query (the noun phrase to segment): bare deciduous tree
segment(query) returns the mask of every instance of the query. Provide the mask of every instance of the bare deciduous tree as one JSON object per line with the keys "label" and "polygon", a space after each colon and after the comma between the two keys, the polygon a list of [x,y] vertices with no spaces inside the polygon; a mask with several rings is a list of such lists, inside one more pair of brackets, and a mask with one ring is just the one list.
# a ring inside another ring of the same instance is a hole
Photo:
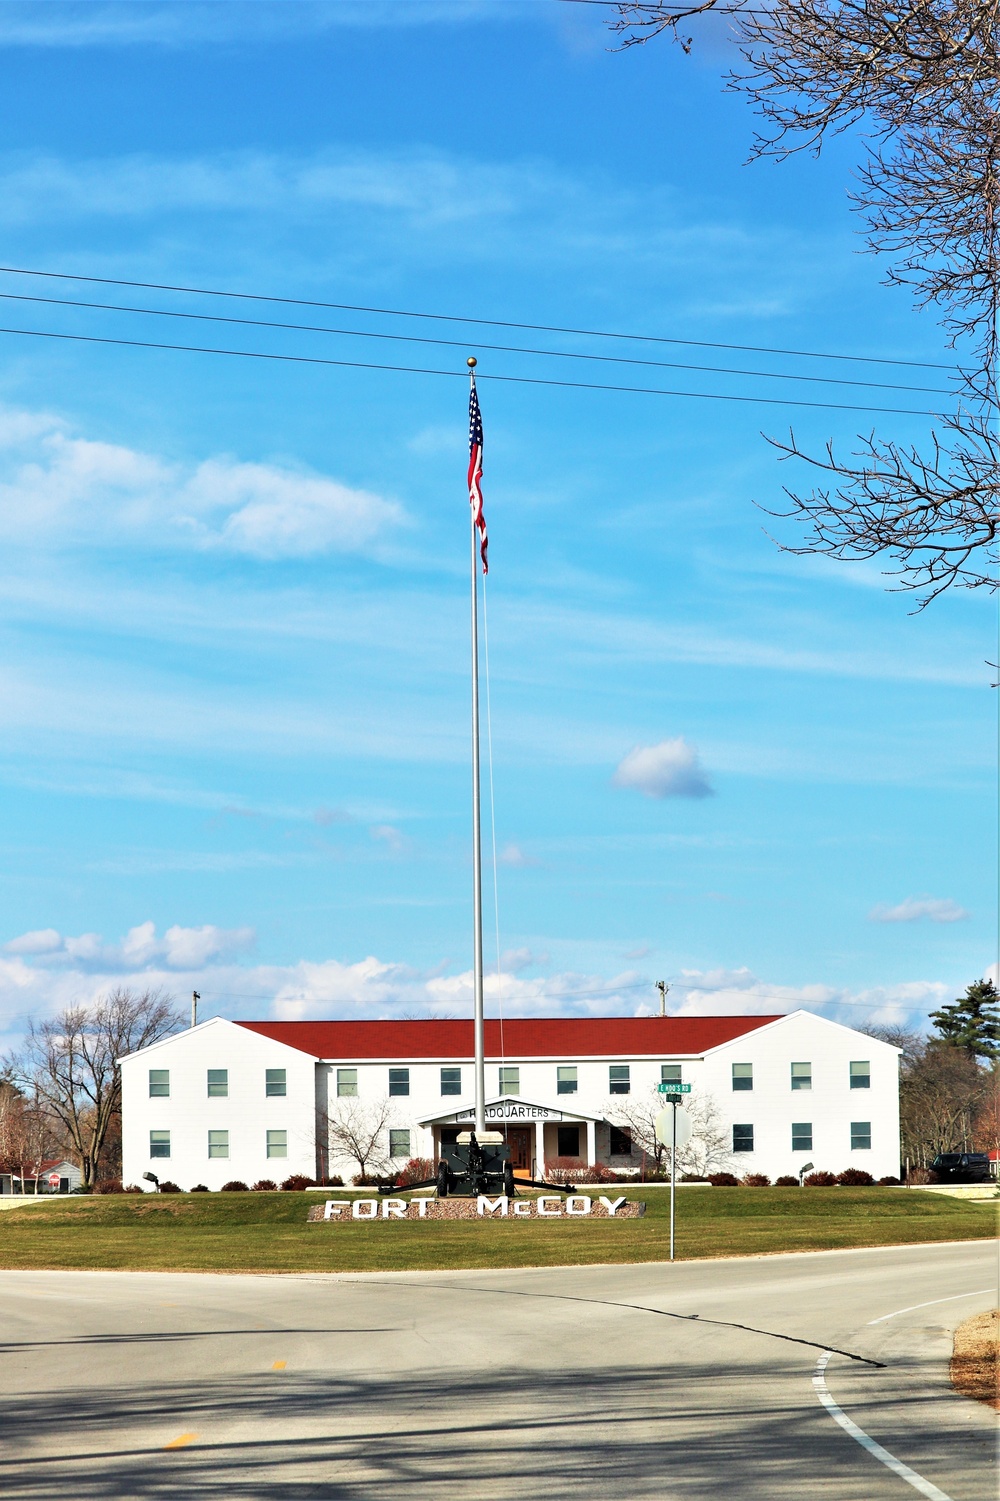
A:
{"label": "bare deciduous tree", "polygon": [[155,990],[137,994],[127,989],[117,989],[92,1004],[68,1008],[54,1018],[30,1023],[22,1048],[6,1061],[9,1078],[59,1124],[79,1161],[84,1188],[91,1189],[97,1179],[107,1134],[121,1107],[121,1078],[117,1060],[179,1029],[184,1021],[170,998]]}
{"label": "bare deciduous tree", "polygon": [[771,440],[785,459],[800,460],[831,478],[809,494],[787,487],[788,507],[770,514],[795,517],[806,524],[805,542],[785,550],[848,559],[885,558],[901,589],[918,591],[920,608],[952,586],[996,590],[1000,453],[996,442],[998,326],[1000,288],[1000,0],[777,0],[767,5],[719,0],[684,5],[672,0],[621,0],[612,26],[627,47],[666,33],[691,46],[679,28],[710,12],[729,15],[743,64],[730,73],[727,86],[746,95],[764,121],[752,154],[784,157],[803,148],[818,153],[825,139],[861,123],[865,145],[853,204],[864,218],[869,248],[890,258],[887,282],[910,287],[918,307],[934,307],[961,359],[953,408],[944,409],[926,451],[869,433],[850,457],[839,457],[831,444],[819,455],[804,451],[795,439]]}
{"label": "bare deciduous tree", "polygon": [[20,1182],[22,1194],[26,1182],[33,1182],[35,1194],[39,1191],[39,1177],[43,1162],[56,1156],[58,1149],[52,1121],[36,1101],[25,1095],[8,1079],[0,1082],[0,1171],[8,1172]]}
{"label": "bare deciduous tree", "polygon": [[684,1107],[692,1122],[692,1135],[689,1144],[678,1152],[678,1166],[683,1172],[702,1177],[714,1172],[729,1170],[732,1160],[731,1139],[714,1098],[709,1093],[689,1096]]}
{"label": "bare deciduous tree", "polygon": [[357,1162],[361,1177],[384,1174],[390,1167],[389,1131],[397,1119],[395,1106],[389,1097],[369,1100],[349,1096],[338,1098],[329,1111],[320,1114],[320,1131],[326,1135],[331,1156],[347,1157]]}
{"label": "bare deciduous tree", "polygon": [[628,1129],[631,1136],[633,1156],[638,1152],[651,1160],[657,1172],[662,1171],[668,1149],[657,1139],[655,1126],[657,1118],[665,1107],[664,1098],[655,1087],[647,1092],[624,1096],[611,1096],[605,1109],[605,1117],[611,1124]]}

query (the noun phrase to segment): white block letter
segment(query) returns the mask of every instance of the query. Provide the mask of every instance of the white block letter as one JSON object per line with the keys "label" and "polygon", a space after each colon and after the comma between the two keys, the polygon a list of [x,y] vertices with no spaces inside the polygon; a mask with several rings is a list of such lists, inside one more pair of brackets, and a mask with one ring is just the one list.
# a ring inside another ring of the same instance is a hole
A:
{"label": "white block letter", "polygon": [[407,1208],[406,1201],[400,1199],[388,1198],[382,1201],[382,1215],[383,1219],[394,1218],[406,1218]]}
{"label": "white block letter", "polygon": [[379,1205],[377,1200],[367,1200],[355,1199],[352,1206],[352,1217],[357,1220],[366,1219],[370,1220],[378,1217]]}
{"label": "white block letter", "polygon": [[[540,1196],[537,1202],[537,1212],[539,1216],[556,1217],[562,1215],[562,1203],[561,1199],[551,1196]],[[555,1209],[548,1209],[544,1207],[548,1203],[555,1203],[558,1207]]]}
{"label": "white block letter", "polygon": [[567,1198],[565,1206],[567,1215],[587,1215],[591,1213],[592,1203],[590,1197],[583,1195],[572,1195]]}
{"label": "white block letter", "polygon": [[327,1201],[324,1210],[324,1219],[339,1218],[342,1209],[347,1206],[347,1201]]}
{"label": "white block letter", "polygon": [[508,1212],[508,1200],[505,1195],[492,1201],[484,1195],[478,1195],[478,1212],[481,1217],[485,1214],[492,1216],[498,1209],[502,1217],[506,1217]]}
{"label": "white block letter", "polygon": [[625,1196],[612,1200],[601,1195],[600,1201],[606,1208],[609,1217],[614,1217],[618,1208],[626,1202]]}
{"label": "white block letter", "polygon": [[514,1200],[513,1207],[513,1212],[516,1217],[530,1216],[532,1212],[532,1200]]}

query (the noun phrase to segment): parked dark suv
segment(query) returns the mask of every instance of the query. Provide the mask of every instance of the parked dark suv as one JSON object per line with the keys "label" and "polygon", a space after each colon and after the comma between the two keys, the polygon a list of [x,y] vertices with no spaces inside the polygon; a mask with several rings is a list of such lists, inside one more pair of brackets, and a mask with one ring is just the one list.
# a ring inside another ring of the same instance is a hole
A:
{"label": "parked dark suv", "polygon": [[930,1166],[938,1183],[975,1183],[989,1181],[991,1176],[989,1158],[986,1153],[970,1152],[948,1152],[937,1155]]}

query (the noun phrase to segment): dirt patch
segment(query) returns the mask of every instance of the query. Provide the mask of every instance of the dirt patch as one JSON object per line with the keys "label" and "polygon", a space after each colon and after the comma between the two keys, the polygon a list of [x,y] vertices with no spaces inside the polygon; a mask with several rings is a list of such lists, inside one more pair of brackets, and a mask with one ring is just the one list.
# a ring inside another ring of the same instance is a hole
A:
{"label": "dirt patch", "polygon": [[998,1342],[1000,1338],[1000,1310],[994,1310],[972,1317],[961,1324],[956,1332],[950,1370],[952,1384],[959,1393],[1000,1410],[1000,1372],[998,1368]]}

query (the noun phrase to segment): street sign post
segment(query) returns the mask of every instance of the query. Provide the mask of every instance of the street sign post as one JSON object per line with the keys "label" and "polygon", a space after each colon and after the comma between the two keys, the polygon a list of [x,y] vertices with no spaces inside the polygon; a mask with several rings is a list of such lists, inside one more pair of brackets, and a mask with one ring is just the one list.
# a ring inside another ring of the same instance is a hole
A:
{"label": "street sign post", "polygon": [[682,1095],[690,1092],[690,1084],[661,1084],[658,1091],[666,1095],[670,1108],[668,1122],[666,1108],[656,1117],[655,1128],[657,1139],[671,1148],[670,1209],[670,1260],[674,1261],[675,1223],[676,1157],[678,1145],[683,1147],[690,1141],[692,1133],[692,1120],[684,1110],[679,1108]]}
{"label": "street sign post", "polygon": [[662,1094],[681,1094],[685,1095],[691,1092],[691,1085],[688,1083],[672,1082],[661,1082],[658,1086],[658,1091]]}

